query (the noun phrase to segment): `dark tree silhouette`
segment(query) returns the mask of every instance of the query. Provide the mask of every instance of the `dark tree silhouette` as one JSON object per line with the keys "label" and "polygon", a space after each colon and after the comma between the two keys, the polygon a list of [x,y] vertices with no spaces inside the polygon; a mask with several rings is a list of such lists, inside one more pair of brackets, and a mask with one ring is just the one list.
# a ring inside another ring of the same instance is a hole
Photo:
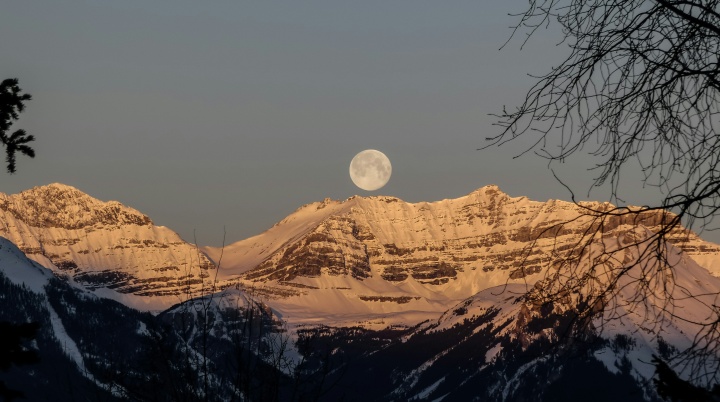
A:
{"label": "dark tree silhouette", "polygon": [[[31,323],[15,324],[7,322],[0,322],[0,371],[7,371],[14,365],[20,366],[39,362],[39,357],[36,351],[25,347],[24,343],[35,338],[40,325],[36,323]],[[5,401],[11,401],[15,399],[23,397],[23,393],[8,387],[5,382],[0,380],[0,396]]]}
{"label": "dark tree silhouette", "polygon": [[34,159],[35,154],[34,149],[27,144],[34,141],[34,135],[29,135],[22,129],[16,130],[12,134],[8,134],[13,121],[19,119],[19,113],[23,111],[25,101],[30,100],[32,95],[22,93],[17,79],[5,79],[0,84],[0,140],[5,148],[6,154],[7,171],[13,174],[16,170],[16,153],[19,152]]}
{"label": "dark tree silhouette", "polygon": [[[540,29],[558,23],[570,54],[546,73],[539,76],[519,107],[498,114],[501,133],[488,139],[487,147],[501,145],[519,138],[530,139],[532,145],[525,150],[546,159],[554,175],[556,164],[583,158],[593,162],[591,188],[609,188],[611,204],[578,204],[585,212],[576,222],[583,222],[588,228],[573,248],[555,251],[553,268],[547,271],[543,286],[536,286],[532,294],[540,304],[560,300],[575,294],[583,306],[578,324],[585,325],[622,292],[633,291],[626,309],[648,309],[647,300],[659,301],[662,315],[647,315],[650,326],[661,327],[663,317],[672,316],[677,302],[674,265],[670,257],[673,244],[682,248],[683,241],[694,235],[682,225],[699,232],[718,228],[714,223],[720,209],[720,0],[529,0],[529,7],[521,14],[512,36],[524,36],[523,44]],[[697,325],[701,328],[692,347],[684,352],[682,359],[695,362],[694,377],[712,382],[720,379],[720,309],[713,303],[707,303],[708,317]],[[619,188],[621,173],[635,168],[640,165],[643,186],[657,186],[661,195],[656,204],[639,207],[624,207]],[[651,233],[626,235],[621,246],[610,249],[605,247],[601,237],[621,224],[651,227]],[[638,259],[625,261],[622,254],[634,248]],[[548,230],[551,236],[560,233],[566,222]],[[701,297],[682,289],[684,297]]]}
{"label": "dark tree silhouette", "polygon": [[[16,153],[19,152],[33,158],[35,154],[34,150],[26,144],[34,141],[34,137],[20,128],[8,136],[8,132],[13,122],[19,118],[19,113],[24,110],[24,102],[31,99],[31,95],[22,93],[17,79],[5,79],[0,84],[0,140],[5,148],[6,152],[7,172],[14,173],[16,169]],[[23,346],[24,340],[30,340],[35,338],[39,327],[38,323],[26,323],[16,324],[5,322],[0,322],[0,370],[5,371],[9,370],[12,365],[24,365],[39,362],[39,357],[36,351],[27,349]],[[23,396],[21,392],[8,388],[4,381],[0,381],[0,396],[7,402]]]}

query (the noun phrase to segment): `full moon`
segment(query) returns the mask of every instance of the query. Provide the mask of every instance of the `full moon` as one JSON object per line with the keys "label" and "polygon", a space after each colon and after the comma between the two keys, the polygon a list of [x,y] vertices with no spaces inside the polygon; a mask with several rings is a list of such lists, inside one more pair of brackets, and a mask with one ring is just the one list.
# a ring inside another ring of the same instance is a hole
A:
{"label": "full moon", "polygon": [[369,149],[359,153],[352,159],[349,169],[350,176],[354,184],[361,189],[368,191],[373,191],[381,188],[389,181],[392,171],[392,167],[390,161],[387,156],[380,151]]}

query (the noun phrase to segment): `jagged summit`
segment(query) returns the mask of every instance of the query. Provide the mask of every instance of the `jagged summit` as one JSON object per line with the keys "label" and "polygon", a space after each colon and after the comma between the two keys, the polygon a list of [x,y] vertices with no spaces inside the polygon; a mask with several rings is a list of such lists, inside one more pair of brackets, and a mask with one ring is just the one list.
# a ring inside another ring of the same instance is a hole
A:
{"label": "jagged summit", "polygon": [[8,195],[0,193],[0,209],[35,227],[53,227],[69,229],[78,229],[95,225],[152,225],[150,218],[136,210],[115,201],[104,202],[90,196],[71,186],[58,183],[53,183],[48,185],[35,187],[17,194]]}
{"label": "jagged summit", "polygon": [[91,289],[112,289],[111,293],[162,296],[178,295],[184,286],[196,287],[202,282],[201,278],[213,264],[203,255],[198,254],[194,246],[183,241],[175,232],[163,227],[155,226],[149,217],[116,201],[102,201],[90,196],[71,186],[58,183],[54,183],[9,195],[0,193],[0,234],[11,241],[30,258],[46,267],[70,277]]}
{"label": "jagged summit", "polygon": [[57,190],[72,192],[76,192],[80,193],[80,192],[76,187],[69,185],[57,182],[56,182],[41,186],[36,186],[31,189],[25,191],[32,191],[37,189],[52,188],[59,189]]}
{"label": "jagged summit", "polygon": [[483,186],[467,194],[468,196],[474,194],[485,194],[492,195],[505,194],[500,188],[498,185],[493,184],[489,184],[484,186]]}
{"label": "jagged summit", "polygon": [[[336,205],[351,204],[364,201],[377,201],[389,203],[394,202],[407,202],[398,197],[385,195],[375,195],[363,196],[355,194],[344,200],[338,200],[327,197],[320,201],[313,202],[303,205],[293,212],[298,212],[307,209],[321,209],[331,205]],[[511,197],[502,191],[497,185],[491,184],[479,188],[463,196],[453,199],[445,199],[433,201],[422,201],[417,204],[433,204],[450,201],[460,201],[470,197],[477,197],[494,198],[496,197],[507,198]],[[527,198],[523,196],[518,198]]]}

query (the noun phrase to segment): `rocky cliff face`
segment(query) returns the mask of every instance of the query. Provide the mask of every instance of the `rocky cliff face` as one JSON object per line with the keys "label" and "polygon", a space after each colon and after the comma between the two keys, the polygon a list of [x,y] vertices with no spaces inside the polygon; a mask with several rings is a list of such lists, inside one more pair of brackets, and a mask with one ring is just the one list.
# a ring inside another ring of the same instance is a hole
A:
{"label": "rocky cliff face", "polygon": [[[435,202],[409,203],[393,197],[353,197],[344,201],[329,200],[305,205],[263,234],[228,246],[224,249],[220,276],[225,283],[261,289],[271,298],[276,298],[275,306],[294,315],[302,314],[296,306],[304,306],[310,311],[322,311],[327,316],[374,312],[439,311],[486,288],[511,283],[531,285],[542,277],[553,263],[569,253],[590,228],[602,227],[603,237],[613,237],[639,226],[654,230],[669,215],[656,211],[635,215],[620,215],[603,219],[586,216],[586,207],[598,210],[614,208],[611,204],[591,203],[577,204],[556,200],[538,202],[522,197],[510,197],[495,186],[486,186],[463,197]],[[702,240],[694,234],[679,227],[670,236],[676,244],[699,263],[712,271],[720,272],[720,247]],[[217,259],[221,249],[205,248],[211,259]],[[329,299],[333,303],[337,308],[327,307]]]}
{"label": "rocky cliff face", "polygon": [[0,235],[15,243],[28,257],[57,272],[68,276],[90,289],[107,288],[120,293],[148,296],[169,296],[181,294],[188,286],[197,288],[214,265],[192,245],[185,242],[174,232],[164,227],[157,226],[145,215],[116,201],[104,202],[91,197],[72,187],[60,184],[51,184],[12,195],[0,194]]}

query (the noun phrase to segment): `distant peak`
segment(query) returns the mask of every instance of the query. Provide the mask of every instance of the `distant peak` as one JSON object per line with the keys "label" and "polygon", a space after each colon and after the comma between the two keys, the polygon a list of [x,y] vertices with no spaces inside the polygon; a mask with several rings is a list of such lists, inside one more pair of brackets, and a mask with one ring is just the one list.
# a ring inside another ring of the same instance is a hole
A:
{"label": "distant peak", "polygon": [[78,189],[72,186],[61,183],[60,183],[54,182],[56,183],[51,183],[47,185],[43,186],[35,187],[38,188],[53,188],[61,190],[70,190],[79,191]]}
{"label": "distant peak", "polygon": [[52,197],[54,198],[59,196],[63,198],[81,198],[85,197],[92,198],[92,197],[72,186],[59,183],[53,183],[45,185],[33,187],[18,194],[21,197],[28,197],[43,198]]}
{"label": "distant peak", "polygon": [[493,184],[489,184],[475,190],[468,194],[468,196],[473,196],[494,197],[498,196],[503,195],[507,196],[507,194],[502,191],[497,185]]}
{"label": "distant peak", "polygon": [[71,186],[60,183],[52,183],[47,185],[34,187],[18,194],[8,195],[0,194],[0,210],[7,211],[20,218],[31,226],[42,227],[60,227],[68,229],[76,229],[97,224],[112,225],[122,225],[126,224],[141,225],[151,225],[152,221],[145,215],[116,201],[105,202],[95,198]]}
{"label": "distant peak", "polygon": [[[496,184],[489,184],[475,190],[464,196],[457,198],[459,200],[471,195],[487,197],[508,196]],[[377,201],[387,203],[405,202],[405,201],[395,196],[379,195],[366,196],[354,195],[342,202],[346,202],[356,200],[362,200]],[[425,201],[430,203],[439,201]]]}
{"label": "distant peak", "polygon": [[485,193],[490,192],[498,192],[503,193],[501,189],[497,185],[493,184],[489,184],[482,187],[474,191],[477,192],[481,192]]}

